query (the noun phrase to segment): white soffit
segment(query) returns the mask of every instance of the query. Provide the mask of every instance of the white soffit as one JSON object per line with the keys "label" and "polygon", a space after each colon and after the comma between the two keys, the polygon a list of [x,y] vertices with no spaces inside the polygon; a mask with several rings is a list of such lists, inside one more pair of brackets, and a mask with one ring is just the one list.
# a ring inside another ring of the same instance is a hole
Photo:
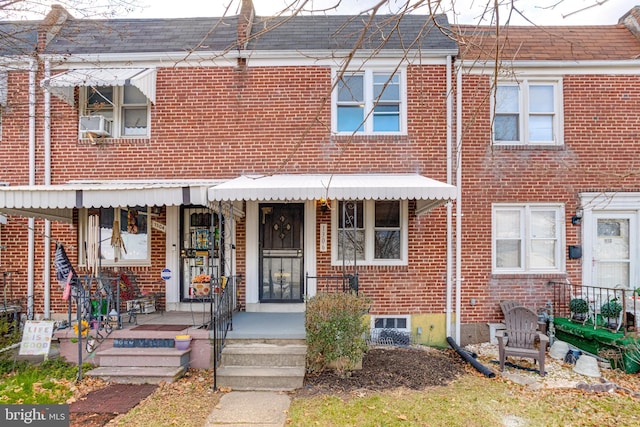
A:
{"label": "white soffit", "polygon": [[344,200],[424,200],[436,202],[433,206],[455,199],[457,187],[416,174],[298,174],[287,174],[285,175],[257,176],[241,176],[209,189],[209,201],[267,201],[271,200],[290,201],[317,200],[322,198]]}
{"label": "white soffit", "polygon": [[73,208],[82,208],[119,207],[140,206],[208,205],[207,191],[211,186],[221,182],[218,180],[168,180],[164,181],[99,181],[73,182],[57,185],[11,186],[0,187],[0,212],[16,215],[46,218],[58,221],[72,222]]}
{"label": "white soffit", "polygon": [[153,103],[155,103],[156,87],[156,77],[157,73],[155,68],[92,68],[90,69],[76,69],[67,71],[53,76],[47,79],[43,80],[42,85],[50,90],[51,93],[65,101],[70,105],[74,105],[74,87],[117,86],[132,85],[136,87]]}

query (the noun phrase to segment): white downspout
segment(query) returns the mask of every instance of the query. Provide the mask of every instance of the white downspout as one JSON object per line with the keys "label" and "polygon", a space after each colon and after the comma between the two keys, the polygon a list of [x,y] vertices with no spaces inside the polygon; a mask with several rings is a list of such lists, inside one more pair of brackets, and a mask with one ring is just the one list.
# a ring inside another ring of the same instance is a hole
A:
{"label": "white downspout", "polygon": [[[50,273],[51,267],[51,221],[46,219],[44,225],[44,264],[43,268],[44,290],[44,319],[51,319],[50,307],[51,291],[51,277]],[[44,185],[51,185],[51,103],[50,105],[51,96],[49,90],[45,88],[44,95]],[[50,64],[47,60],[44,65],[44,78],[47,79],[50,77]]]}
{"label": "white downspout", "polygon": [[[35,89],[37,61],[32,58],[29,64],[29,139],[28,143],[29,147],[29,156],[28,160],[29,166],[29,185],[35,185],[35,166],[36,116],[36,93]],[[34,232],[35,222],[34,218],[28,218],[28,254],[27,277],[27,313],[34,316],[34,288],[35,244]]]}
{"label": "white downspout", "polygon": [[[446,337],[451,337],[452,293],[452,214],[452,203],[448,202],[446,206],[447,210],[447,246],[446,259],[446,300],[445,319]],[[452,92],[452,83],[451,56],[448,55],[446,65],[446,91],[447,95],[446,104],[446,140],[447,160],[446,165],[447,183],[452,185]]]}
{"label": "white downspout", "polygon": [[461,335],[461,285],[462,281],[461,272],[461,258],[462,238],[461,234],[462,228],[462,141],[462,68],[460,63],[457,68],[456,83],[456,93],[457,97],[456,114],[457,119],[456,124],[456,185],[457,189],[456,202],[456,271],[455,275],[456,281],[456,342],[460,345]]}

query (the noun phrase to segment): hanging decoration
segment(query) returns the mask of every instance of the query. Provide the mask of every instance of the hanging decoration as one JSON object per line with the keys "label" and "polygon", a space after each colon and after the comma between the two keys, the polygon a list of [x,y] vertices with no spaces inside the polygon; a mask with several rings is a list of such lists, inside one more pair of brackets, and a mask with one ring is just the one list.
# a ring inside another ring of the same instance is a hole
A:
{"label": "hanging decoration", "polygon": [[54,259],[54,263],[56,270],[56,279],[61,283],[67,283],[69,274],[71,273],[71,278],[72,280],[77,278],[77,275],[67,255],[62,243],[56,243],[56,250]]}
{"label": "hanging decoration", "polygon": [[120,223],[119,219],[116,217],[113,224],[111,240],[111,245],[114,249],[114,261],[117,262],[121,258],[122,252],[127,253],[126,248],[121,236]]}
{"label": "hanging decoration", "polygon": [[97,274],[99,267],[98,263],[99,259],[99,249],[100,245],[99,238],[99,215],[90,215],[88,219],[88,233],[87,238],[86,259],[88,271],[93,274]]}

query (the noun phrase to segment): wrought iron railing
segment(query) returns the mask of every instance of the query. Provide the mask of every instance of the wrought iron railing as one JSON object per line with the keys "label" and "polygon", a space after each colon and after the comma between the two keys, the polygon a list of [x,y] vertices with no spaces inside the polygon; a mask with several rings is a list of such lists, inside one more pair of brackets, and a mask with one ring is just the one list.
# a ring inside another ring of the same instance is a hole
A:
{"label": "wrought iron railing", "polygon": [[232,276],[227,278],[223,278],[219,293],[216,293],[217,297],[213,299],[211,306],[211,313],[212,321],[209,328],[212,332],[213,358],[213,372],[214,380],[213,389],[217,390],[217,369],[220,363],[223,349],[226,341],[227,332],[233,329],[233,313],[237,311],[237,291],[239,282],[241,278],[240,276]]}
{"label": "wrought iron railing", "polygon": [[637,331],[640,324],[640,297],[636,290],[620,287],[612,288],[572,284],[552,281],[548,283],[553,288],[553,304],[554,316],[568,318],[596,328],[605,328],[626,334],[632,331]]}
{"label": "wrought iron railing", "polygon": [[360,278],[357,272],[353,274],[317,276],[310,276],[308,273],[305,277],[305,287],[304,291],[305,295],[305,300],[308,295],[308,291],[311,282],[315,282],[316,286],[316,293],[354,292],[358,294],[360,282]]}

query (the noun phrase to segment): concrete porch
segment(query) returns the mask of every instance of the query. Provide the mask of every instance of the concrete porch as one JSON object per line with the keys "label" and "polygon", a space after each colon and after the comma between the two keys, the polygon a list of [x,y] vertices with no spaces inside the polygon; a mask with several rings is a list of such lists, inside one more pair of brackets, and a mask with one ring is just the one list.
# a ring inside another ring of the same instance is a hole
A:
{"label": "concrete porch", "polygon": [[[209,317],[208,306],[190,311],[155,312],[137,315],[137,323],[128,322],[128,314],[123,314],[122,329],[114,328],[108,336],[104,331],[90,330],[90,335],[95,337],[99,331],[106,338],[97,345],[94,352],[88,353],[84,344],[82,349],[83,361],[100,366],[99,356],[100,352],[114,347],[115,340],[172,340],[177,335],[190,335],[192,339],[190,347],[190,367],[208,369],[212,367],[213,360],[211,339],[213,338],[213,331],[208,330]],[[304,322],[305,314],[300,312],[292,313],[262,313],[236,312],[232,319],[232,329],[227,332],[227,341],[241,339],[266,340],[291,339],[304,341],[306,336]],[[54,340],[59,340],[60,355],[72,363],[78,363],[78,346],[77,337],[72,327],[54,332]],[[155,330],[143,329],[155,324],[159,327]],[[171,330],[163,330],[163,326],[171,326]]]}

